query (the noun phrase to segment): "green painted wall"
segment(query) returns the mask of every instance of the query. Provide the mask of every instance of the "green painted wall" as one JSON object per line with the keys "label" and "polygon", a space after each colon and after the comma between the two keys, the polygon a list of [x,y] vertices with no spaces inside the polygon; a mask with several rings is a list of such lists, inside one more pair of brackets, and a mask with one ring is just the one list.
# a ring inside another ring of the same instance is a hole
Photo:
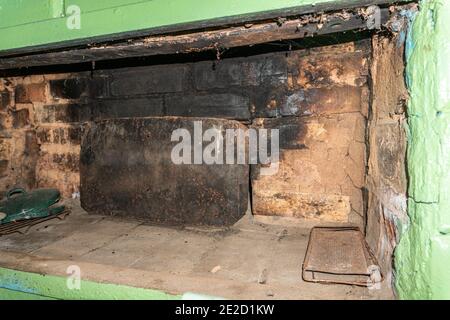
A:
{"label": "green painted wall", "polygon": [[407,44],[407,82],[409,86],[410,98],[408,109],[408,121],[410,133],[407,160],[407,168],[409,176],[409,194],[408,213],[410,217],[409,227],[403,235],[395,253],[396,285],[400,299],[450,299],[450,92],[450,0],[422,0],[420,4],[420,10],[414,19]]}
{"label": "green painted wall", "polygon": [[67,285],[67,278],[63,277],[44,275],[34,273],[24,272],[4,268],[0,268],[0,300],[10,300],[15,299],[20,300],[53,299],[61,299],[68,300],[83,299],[96,300],[100,299],[105,300],[165,300],[181,299],[183,296],[167,294],[161,291],[111,284],[99,283],[82,280],[80,285],[80,289],[74,289],[70,290]]}

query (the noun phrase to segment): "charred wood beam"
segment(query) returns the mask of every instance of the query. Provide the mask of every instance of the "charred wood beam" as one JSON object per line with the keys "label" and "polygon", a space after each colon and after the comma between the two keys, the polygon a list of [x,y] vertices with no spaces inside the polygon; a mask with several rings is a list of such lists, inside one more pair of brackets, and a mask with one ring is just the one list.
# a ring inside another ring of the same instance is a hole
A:
{"label": "charred wood beam", "polygon": [[27,47],[7,50],[0,52],[0,57],[15,56],[54,50],[62,50],[70,48],[85,46],[95,43],[110,43],[113,41],[122,41],[142,37],[167,34],[194,32],[198,30],[202,30],[216,28],[216,29],[240,25],[244,22],[250,22],[265,21],[279,17],[286,17],[327,12],[334,12],[340,10],[350,10],[375,5],[382,7],[386,7],[392,5],[416,2],[418,0],[346,0],[334,1],[330,0],[329,2],[303,5],[249,14],[245,14],[198,21],[186,23],[181,23],[172,25],[153,28],[92,37],[72,40],[54,43]]}
{"label": "charred wood beam", "polygon": [[359,9],[351,11],[341,11],[332,13],[310,14],[293,19],[278,19],[274,21],[255,24],[248,24],[224,29],[176,35],[153,36],[121,43],[60,51],[9,57],[0,59],[0,70],[29,67],[59,65],[137,57],[198,52],[215,50],[220,53],[220,49],[253,45],[284,40],[289,40],[354,30],[358,31],[372,29],[385,25],[395,13],[386,8],[381,8],[379,12],[369,12],[365,9]]}

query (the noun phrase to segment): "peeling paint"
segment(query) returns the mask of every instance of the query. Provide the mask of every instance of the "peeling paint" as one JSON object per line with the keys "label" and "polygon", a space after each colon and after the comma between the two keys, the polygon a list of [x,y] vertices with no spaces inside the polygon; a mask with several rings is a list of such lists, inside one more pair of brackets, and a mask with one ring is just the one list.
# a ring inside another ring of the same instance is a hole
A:
{"label": "peeling paint", "polygon": [[450,118],[448,112],[450,108],[450,69],[448,31],[450,27],[450,1],[421,0],[419,12],[413,20],[407,40],[406,55],[407,60],[406,77],[411,98],[408,104],[408,113],[409,137],[407,169],[409,175],[408,198],[408,212],[410,224],[402,236],[398,247],[395,252],[396,286],[399,297],[403,299],[450,299],[450,273],[448,269],[450,262],[450,237],[446,234],[450,221],[450,194],[447,189],[450,184],[450,139]]}

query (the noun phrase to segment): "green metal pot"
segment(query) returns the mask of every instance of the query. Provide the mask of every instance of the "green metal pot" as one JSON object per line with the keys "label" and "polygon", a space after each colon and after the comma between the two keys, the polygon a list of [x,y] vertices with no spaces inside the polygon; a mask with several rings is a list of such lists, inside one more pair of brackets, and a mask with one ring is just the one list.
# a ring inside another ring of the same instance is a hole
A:
{"label": "green metal pot", "polygon": [[29,219],[44,217],[60,213],[66,208],[63,205],[59,206],[54,206],[60,199],[60,192],[55,189],[39,189],[28,192],[21,188],[15,188],[8,191],[6,198],[7,199],[0,202],[0,224]]}

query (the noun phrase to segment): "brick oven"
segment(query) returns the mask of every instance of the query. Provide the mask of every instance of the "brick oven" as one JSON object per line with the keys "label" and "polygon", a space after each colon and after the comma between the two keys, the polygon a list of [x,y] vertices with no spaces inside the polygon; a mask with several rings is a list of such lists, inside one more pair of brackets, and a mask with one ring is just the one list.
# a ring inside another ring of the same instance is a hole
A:
{"label": "brick oven", "polygon": [[[308,228],[314,225],[355,226],[362,230],[370,247],[390,280],[392,253],[397,241],[396,221],[404,219],[406,210],[406,179],[404,169],[406,137],[403,128],[407,95],[403,79],[403,51],[402,32],[392,27],[403,28],[405,21],[397,15],[398,10],[386,8],[385,31],[339,32],[302,39],[298,34],[277,42],[276,38],[262,41],[260,33],[253,37],[256,44],[248,44],[236,35],[230,35],[241,41],[227,51],[215,47],[210,53],[184,52],[188,41],[170,39],[182,54],[164,52],[147,58],[142,52],[118,61],[113,53],[125,49],[119,46],[109,48],[107,59],[71,66],[37,66],[27,70],[9,69],[0,81],[0,189],[5,192],[16,185],[30,188],[58,188],[77,208],[97,217],[108,216],[168,228],[229,228],[248,216],[258,223],[297,225]],[[229,129],[277,129],[279,133],[279,151],[278,170],[272,175],[261,175],[264,164],[197,164],[177,165],[170,161],[174,143],[170,136],[175,129],[183,128],[192,133],[194,121],[201,121],[203,129],[218,128],[222,133]],[[65,59],[51,53],[41,61]],[[76,51],[66,55],[67,63],[76,58]],[[304,25],[321,22],[310,17],[311,21],[303,20]],[[291,28],[288,20],[284,28]]]}
{"label": "brick oven", "polygon": [[[158,179],[156,172],[164,168],[156,168],[144,174],[142,165],[129,169],[128,158],[123,158],[123,140],[106,146],[100,136],[108,137],[114,132],[115,126],[132,127],[128,140],[145,139],[143,132],[138,133],[139,126],[154,128],[147,133],[151,136],[164,131],[167,136],[149,139],[149,153],[157,154],[156,150],[166,144],[173,147],[170,135],[174,128],[173,119],[215,119],[216,125],[279,129],[281,156],[278,174],[260,177],[258,165],[243,169],[227,165],[207,166],[192,165],[193,175],[208,180],[227,170],[226,174],[210,186],[215,189],[235,190],[234,195],[238,208],[232,205],[229,210],[244,214],[247,208],[247,196],[251,187],[252,206],[255,214],[310,218],[319,220],[343,222],[351,221],[363,227],[363,199],[366,162],[366,127],[369,104],[369,60],[371,43],[367,39],[316,48],[262,54],[221,60],[155,65],[36,77],[31,84],[21,83],[16,85],[14,99],[16,110],[12,115],[13,128],[34,127],[28,148],[39,148],[40,154],[29,169],[36,178],[28,184],[57,186],[68,197],[80,191],[80,175],[81,171],[82,204],[90,208],[109,187],[118,189],[108,191],[108,197],[114,199],[125,195],[124,178],[120,176],[122,165],[133,186],[138,177],[145,178],[138,188],[143,189],[155,184],[161,186],[162,198],[157,199],[152,191],[147,198],[156,206],[169,196],[169,179],[179,180],[185,170]],[[116,165],[104,178],[93,169],[92,148],[107,148]],[[87,139],[98,137],[100,145],[92,146],[95,141],[87,141],[81,156],[83,124],[92,123],[102,128],[90,128],[90,131],[105,130],[103,134],[94,132]],[[139,140],[135,146],[130,145],[125,154],[139,153],[143,146]],[[180,208],[172,210],[169,204],[166,208],[173,216],[192,200],[187,198]],[[147,197],[132,187],[129,191],[142,200]],[[149,118],[150,124],[137,124],[135,118]],[[195,210],[212,205],[210,198]],[[160,166],[170,163],[170,147],[167,156]],[[107,210],[111,210],[107,204],[109,200],[105,199],[100,206]],[[111,181],[112,175],[117,176],[119,183]],[[226,203],[222,203],[220,210],[225,210]],[[174,206],[182,203],[168,201]],[[182,222],[190,223],[188,217]],[[131,119],[117,122],[121,118]]]}

